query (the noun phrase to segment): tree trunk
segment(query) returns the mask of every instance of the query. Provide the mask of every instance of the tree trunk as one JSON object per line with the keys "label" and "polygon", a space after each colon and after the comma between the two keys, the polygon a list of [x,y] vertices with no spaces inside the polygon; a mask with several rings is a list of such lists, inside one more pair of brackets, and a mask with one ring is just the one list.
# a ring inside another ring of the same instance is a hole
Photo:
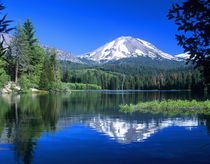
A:
{"label": "tree trunk", "polygon": [[15,72],[15,83],[17,83],[18,79],[18,73],[19,63],[17,59],[16,63]]}
{"label": "tree trunk", "polygon": [[125,78],[125,74],[123,74],[123,78],[122,85],[122,90],[124,90],[124,86]]}

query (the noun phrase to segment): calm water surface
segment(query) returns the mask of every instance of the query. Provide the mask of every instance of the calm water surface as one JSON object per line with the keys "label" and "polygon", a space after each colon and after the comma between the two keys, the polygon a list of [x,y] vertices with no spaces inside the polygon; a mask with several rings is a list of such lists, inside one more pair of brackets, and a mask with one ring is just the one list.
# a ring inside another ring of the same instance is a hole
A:
{"label": "calm water surface", "polygon": [[140,101],[144,101],[168,99],[189,99],[206,100],[209,96],[199,95],[195,95],[190,92],[170,92],[166,91],[160,92],[156,91],[134,92],[121,92],[113,91],[111,92],[75,92],[70,95],[56,95],[58,96],[35,95],[8,96],[4,95],[0,97],[0,164],[32,163],[39,164],[51,164],[55,163],[64,164],[137,164],[173,164],[177,163],[204,164],[210,163],[210,116],[204,115],[198,115],[194,116],[184,115],[172,116],[161,114],[140,113],[126,114],[119,112],[119,104],[135,104]]}

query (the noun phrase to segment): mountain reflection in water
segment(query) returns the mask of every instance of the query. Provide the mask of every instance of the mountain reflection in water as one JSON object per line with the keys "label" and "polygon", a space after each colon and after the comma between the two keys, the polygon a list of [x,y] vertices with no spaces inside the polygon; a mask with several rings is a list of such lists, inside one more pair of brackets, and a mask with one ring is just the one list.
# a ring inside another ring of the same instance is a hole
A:
{"label": "mountain reflection in water", "polygon": [[[0,151],[4,152],[5,151],[14,152],[14,158],[17,161],[21,161],[24,163],[33,163],[35,150],[39,145],[39,139],[43,137],[43,135],[48,133],[56,135],[57,132],[63,130],[67,127],[73,127],[78,123],[82,126],[86,127],[87,126],[96,131],[100,135],[106,136],[110,139],[120,144],[130,144],[136,142],[143,142],[150,139],[151,136],[165,128],[170,127],[185,127],[187,131],[196,127],[203,126],[207,127],[209,135],[210,129],[210,117],[205,115],[191,116],[175,116],[171,117],[166,115],[160,114],[139,113],[129,114],[119,113],[119,104],[133,103],[134,104],[140,101],[145,101],[167,99],[187,99],[198,98],[190,92],[183,93],[177,92],[127,92],[127,94],[111,92],[102,92],[100,93],[74,93],[71,95],[18,95],[16,96],[2,95],[0,99]],[[0,156],[0,164],[1,162],[1,154]],[[199,99],[202,96],[198,96]]]}
{"label": "mountain reflection in water", "polygon": [[[119,118],[111,118],[107,116],[103,116],[99,115],[98,116],[86,119],[81,117],[77,117],[63,120],[61,120],[57,123],[58,127],[67,127],[74,126],[75,123],[81,123],[92,128],[98,132],[99,132],[104,135],[106,135],[112,139],[120,143],[124,143],[128,144],[132,142],[143,142],[143,141],[162,129],[165,128],[172,126],[181,126],[185,127],[190,130],[192,128],[200,125],[199,120],[196,118],[175,118],[157,119],[153,119],[143,122],[143,120],[139,121],[135,120],[136,121],[131,121]],[[204,120],[203,125],[206,125],[206,122]]]}

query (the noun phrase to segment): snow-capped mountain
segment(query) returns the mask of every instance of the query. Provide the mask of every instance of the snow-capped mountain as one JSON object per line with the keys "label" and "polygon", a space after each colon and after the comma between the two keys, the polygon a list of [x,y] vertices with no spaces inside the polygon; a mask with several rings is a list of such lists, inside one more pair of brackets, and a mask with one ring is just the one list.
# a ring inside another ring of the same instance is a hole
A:
{"label": "snow-capped mountain", "polygon": [[[57,122],[56,127],[57,130],[61,130],[66,128],[67,127],[71,127],[77,125],[75,124],[79,124],[83,126],[88,126],[102,135],[109,137],[109,139],[114,140],[119,143],[124,144],[129,144],[133,142],[143,142],[151,137],[156,133],[157,133],[163,129],[166,128],[173,126],[180,127],[184,127],[188,130],[190,130],[200,125],[199,120],[196,118],[170,118],[166,119],[158,120],[151,119],[146,121],[144,120],[139,121],[135,120],[136,121],[130,121],[123,118],[114,118],[109,116],[101,115],[97,115],[92,117],[87,118],[82,116],[62,118]],[[0,144],[13,144],[14,140],[14,138],[13,137],[9,138],[7,134],[8,134],[8,128],[4,128],[2,134],[0,137]],[[12,134],[14,133],[12,130]]]}
{"label": "snow-capped mountain", "polygon": [[[151,66],[177,66],[182,65],[186,62],[185,61],[189,56],[189,54],[181,54],[173,56],[164,52],[160,50],[152,44],[143,40],[136,38],[135,38],[128,36],[127,37],[123,36],[122,36],[110,42],[90,53],[84,54],[86,55],[76,56],[74,55],[70,52],[59,49],[56,49],[58,53],[57,59],[60,60],[69,61],[74,63],[89,64],[102,64],[106,63],[113,64],[118,64],[122,63],[127,64],[133,64]],[[0,35],[3,35],[6,41],[8,47],[13,37],[13,36],[9,34],[1,33]],[[52,49],[52,47],[46,46],[41,46],[45,49],[49,48]],[[1,42],[2,38],[1,36],[0,40]]]}
{"label": "snow-capped mountain", "polygon": [[186,53],[182,53],[182,54],[175,55],[174,57],[181,59],[187,59],[191,56],[190,55]]}
{"label": "snow-capped mountain", "polygon": [[100,115],[102,114],[87,118],[85,118],[82,116],[71,117],[68,119],[62,119],[56,124],[57,129],[62,129],[64,127],[69,127],[74,126],[74,125],[79,123],[92,128],[101,134],[108,136],[109,138],[118,142],[118,143],[122,143],[127,144],[134,142],[142,142],[161,130],[168,127],[173,126],[183,127],[188,128],[190,129],[199,125],[199,122],[197,118],[191,118],[187,119],[183,118],[169,118],[157,119],[139,120],[131,121],[124,118],[119,118],[102,115]]}
{"label": "snow-capped mountain", "polygon": [[116,61],[123,59],[132,58],[141,58],[141,59],[145,58],[150,59],[156,61],[161,61],[165,60],[169,61],[180,62],[184,60],[183,58],[170,55],[170,54],[165,53],[150,43],[140,39],[131,37],[130,36],[124,37],[125,36],[117,38],[117,39],[110,42],[92,52],[88,54],[83,55],[79,57],[82,60],[88,60],[93,61],[99,63],[106,63]]}

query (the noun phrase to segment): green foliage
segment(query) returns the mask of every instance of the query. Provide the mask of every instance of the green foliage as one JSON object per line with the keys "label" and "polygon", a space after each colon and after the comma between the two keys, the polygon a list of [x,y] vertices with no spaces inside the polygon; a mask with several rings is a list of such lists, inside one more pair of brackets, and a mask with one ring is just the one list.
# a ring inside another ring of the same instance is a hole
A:
{"label": "green foliage", "polygon": [[[30,87],[37,88],[39,87],[40,78],[42,71],[43,64],[44,58],[44,50],[38,44],[37,40],[39,40],[34,37],[34,28],[32,24],[33,23],[28,20],[23,25],[19,23],[16,28],[14,34],[14,36],[6,53],[0,59],[0,61],[1,61],[5,61],[3,65],[0,63],[5,71],[6,73],[12,81],[19,82],[22,87],[23,87],[22,90],[26,90]],[[4,76],[0,79],[4,81],[6,76]],[[3,70],[0,72],[4,75],[5,73],[3,74]]]}
{"label": "green foliage", "polygon": [[65,83],[67,87],[71,90],[100,90],[103,89],[99,86],[95,84],[90,84],[76,83]]}
{"label": "green foliage", "polygon": [[57,82],[52,82],[48,84],[50,85],[49,86],[48,89],[50,93],[70,93],[71,92],[69,86],[65,83],[60,82],[56,83]]}
{"label": "green foliage", "polygon": [[[26,92],[30,88],[39,88],[45,90],[50,90],[54,91],[67,90],[67,89],[60,81],[60,72],[58,64],[56,57],[57,53],[55,49],[44,52],[43,48],[38,45],[38,39],[34,37],[35,33],[34,26],[30,19],[27,19],[23,24],[19,23],[15,30],[14,36],[11,42],[9,49],[6,52],[3,47],[3,41],[0,45],[0,76],[0,87],[3,87],[8,80],[10,79],[14,81],[19,83],[22,89],[22,92]],[[1,32],[6,32],[6,28],[7,26],[4,21],[5,16],[2,21],[3,28]],[[0,5],[0,10],[4,7]],[[6,60],[6,63],[2,62]]]}
{"label": "green foliage", "polygon": [[5,69],[4,70],[6,63],[0,59],[0,88],[3,88],[5,85],[10,79],[9,75],[7,75]]}
{"label": "green foliage", "polygon": [[33,87],[33,85],[29,79],[27,75],[22,75],[18,80],[18,84],[19,84],[22,90],[28,90],[28,89]]}
{"label": "green foliage", "polygon": [[48,49],[45,53],[45,57],[44,62],[42,68],[42,72],[40,78],[39,85],[39,89],[51,91],[49,92],[68,92],[69,90],[62,82],[61,84],[60,77],[60,71],[58,63],[56,59],[56,57],[57,53],[55,49],[51,50]]}
{"label": "green foliage", "polygon": [[131,104],[129,105],[120,105],[120,109],[121,111],[126,113],[129,112],[133,112],[137,111],[142,112],[159,113],[163,113],[172,115],[181,114],[193,114],[191,115],[200,114],[210,114],[210,100],[203,101],[199,101],[199,102],[195,100],[190,101],[188,100],[174,100],[168,99],[170,100],[156,101],[144,102],[140,102],[136,105]]}
{"label": "green foliage", "polygon": [[44,50],[38,44],[38,39],[34,36],[35,34],[34,27],[32,23],[29,18],[24,22],[23,26],[22,24],[23,31],[26,37],[26,41],[28,42],[29,47],[29,51],[27,55],[27,56],[29,60],[30,69],[28,69],[27,73],[29,76],[30,81],[33,83],[33,87],[34,87],[38,88],[40,76],[41,76],[41,72],[43,64],[44,58]]}
{"label": "green foliage", "polygon": [[191,61],[196,64],[196,67],[200,67],[203,76],[207,85],[210,85],[210,53],[209,42],[210,38],[209,29],[210,16],[209,12],[210,12],[209,6],[210,4],[209,0],[186,0],[188,1],[182,3],[181,5],[177,4],[176,5],[172,4],[172,9],[170,10],[168,15],[168,19],[174,19],[176,25],[178,25],[178,29],[179,33],[182,33],[180,35],[176,35],[176,39],[177,39],[179,45],[184,48],[184,51],[190,54],[190,58],[187,60],[187,64],[190,60]]}
{"label": "green foliage", "polygon": [[9,77],[6,73],[1,67],[0,70],[0,88],[3,88],[7,82],[8,82],[10,78]]}
{"label": "green foliage", "polygon": [[44,69],[41,75],[39,85],[39,89],[44,90],[48,90],[49,80],[46,72],[45,71]]}
{"label": "green foliage", "polygon": [[55,132],[57,122],[58,122],[62,103],[58,96],[51,97],[46,95],[47,96],[37,96],[36,98],[31,95],[24,94],[20,95],[6,95],[4,98],[3,95],[0,99],[1,108],[0,113],[0,137],[2,137],[4,128],[8,128],[7,138],[13,143],[16,156],[18,163],[31,163],[33,159],[34,153],[37,143],[39,139],[42,135],[41,133],[45,130],[45,132],[51,132],[51,133]]}
{"label": "green foliage", "polygon": [[30,70],[29,57],[27,56],[30,50],[29,48],[29,44],[26,39],[27,36],[24,34],[23,29],[21,26],[21,24],[17,24],[19,25],[16,27],[13,40],[11,42],[11,53],[14,61],[15,67],[14,65],[15,79],[14,79],[17,83],[18,78],[21,74],[26,73]]}
{"label": "green foliage", "polygon": [[61,81],[60,80],[60,72],[58,62],[56,59],[57,53],[56,49],[52,49],[50,52],[50,57],[49,55],[50,59],[50,65],[52,73],[52,81],[57,82]]}
{"label": "green foliage", "polygon": [[48,90],[50,80],[51,81],[53,81],[53,77],[52,73],[53,74],[50,64],[49,55],[50,57],[49,51],[47,51],[45,55],[44,61],[43,63],[42,70],[39,83],[39,89],[46,90]]}
{"label": "green foliage", "polygon": [[88,66],[75,67],[72,63],[64,62],[60,62],[61,64],[62,76],[61,80],[64,82],[77,83],[91,84],[95,84],[99,86],[103,89],[118,90],[122,89],[123,79],[125,74],[123,89],[126,90],[130,89],[135,90],[164,89],[184,89],[201,90],[203,86],[202,81],[200,78],[200,73],[197,69],[196,71],[191,67],[166,68],[154,67],[150,67],[134,65],[125,64],[115,65],[91,66],[87,67]]}
{"label": "green foliage", "polygon": [[[14,28],[8,28],[9,24],[9,23],[13,22],[11,20],[7,20],[6,17],[8,15],[4,15],[0,20],[0,33],[4,32],[7,33],[13,29]],[[0,3],[0,11],[5,9],[5,7],[2,3],[1,1]]]}
{"label": "green foliage", "polygon": [[47,50],[46,55],[46,60],[47,64],[46,64],[48,67],[48,75],[49,81],[56,82],[60,81],[59,74],[59,67],[56,59],[57,53],[55,49],[51,50]]}
{"label": "green foliage", "polygon": [[30,46],[33,47],[33,45],[37,43],[38,39],[37,40],[34,36],[35,32],[34,30],[34,26],[30,20],[29,18],[24,22],[23,26],[24,32],[27,37],[28,38],[26,38],[29,43]]}

